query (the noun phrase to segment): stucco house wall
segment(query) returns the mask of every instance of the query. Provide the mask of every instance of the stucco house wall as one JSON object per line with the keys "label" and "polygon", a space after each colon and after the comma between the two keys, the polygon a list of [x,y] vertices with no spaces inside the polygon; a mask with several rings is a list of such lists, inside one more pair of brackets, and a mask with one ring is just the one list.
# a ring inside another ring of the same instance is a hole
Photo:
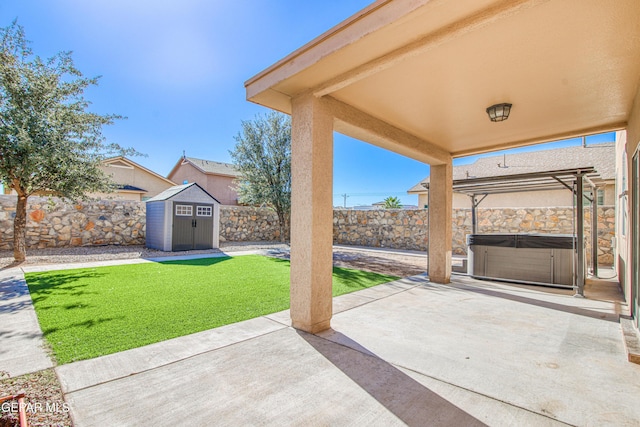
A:
{"label": "stucco house wall", "polygon": [[[568,207],[573,205],[572,194],[569,190],[549,190],[547,191],[495,194],[487,196],[481,203],[480,207],[487,208],[523,208],[546,207]],[[615,205],[616,195],[616,188],[615,184],[608,184],[603,188],[604,192],[604,201],[599,205]],[[453,209],[471,208],[471,202],[469,197],[463,194],[453,193]],[[428,203],[428,194],[422,193],[419,195],[418,206],[423,209]]]}
{"label": "stucco house wall", "polygon": [[171,180],[175,182],[179,185],[186,183],[190,183],[195,182],[204,188],[208,184],[206,180],[206,175],[202,172],[197,169],[192,165],[187,163],[176,168],[174,172],[169,175]]}
{"label": "stucco house wall", "polygon": [[235,189],[235,177],[209,175],[207,178],[207,186],[206,188],[209,193],[213,195],[224,205],[238,205],[238,195]]}
{"label": "stucco house wall", "polygon": [[628,276],[627,259],[629,259],[630,245],[631,241],[630,236],[630,219],[628,185],[630,173],[628,169],[628,163],[626,150],[627,146],[627,132],[617,132],[616,145],[616,173],[617,181],[616,190],[618,197],[616,220],[616,236],[618,275],[619,280],[628,302],[630,293],[630,282],[626,280]]}
{"label": "stucco house wall", "polygon": [[[552,190],[550,191],[494,194],[488,196],[481,202],[480,207],[485,208],[522,208],[543,207],[572,206],[572,194],[567,190]],[[454,209],[472,208],[470,198],[466,195],[458,193],[453,193],[452,200]],[[428,193],[420,193],[418,207],[423,208],[428,205]]]}
{"label": "stucco house wall", "polygon": [[[120,187],[113,192],[107,193],[101,192],[87,193],[88,197],[104,200],[113,200],[144,201],[154,196],[175,185],[174,182],[122,156],[104,159],[103,164],[100,168],[106,174],[112,177],[112,180]],[[11,195],[17,194],[9,188],[5,188],[4,194]],[[44,196],[48,196],[48,193],[38,193],[35,195]]]}
{"label": "stucco house wall", "polygon": [[619,249],[619,260],[618,271],[625,296],[630,305],[634,304],[633,299],[637,297],[632,290],[634,271],[633,266],[634,260],[639,258],[640,242],[632,236],[632,226],[633,210],[637,209],[638,203],[634,200],[632,188],[634,177],[632,173],[633,157],[640,148],[640,85],[636,92],[626,129],[626,136],[618,141],[618,165],[621,176],[626,172],[625,182],[617,186],[621,212],[619,214],[624,222],[620,224],[619,232],[617,236]]}
{"label": "stucco house wall", "polygon": [[167,189],[175,185],[175,183],[127,159],[116,158],[105,161],[104,165],[100,167],[106,174],[111,176],[116,184],[134,187],[144,191],[121,189],[114,193],[96,193],[92,194],[93,197],[118,200],[130,200],[143,201],[155,196]]}

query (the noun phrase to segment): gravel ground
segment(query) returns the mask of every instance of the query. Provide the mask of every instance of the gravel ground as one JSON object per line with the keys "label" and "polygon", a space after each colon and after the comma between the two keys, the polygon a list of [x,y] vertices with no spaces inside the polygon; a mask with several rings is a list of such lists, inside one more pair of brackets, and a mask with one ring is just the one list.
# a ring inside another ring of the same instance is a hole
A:
{"label": "gravel ground", "polygon": [[[56,264],[122,259],[149,258],[157,258],[178,255],[201,254],[226,252],[230,253],[246,250],[267,250],[269,255],[284,258],[289,258],[289,245],[281,242],[226,242],[221,244],[221,249],[200,250],[173,252],[165,252],[147,248],[141,245],[123,246],[100,246],[65,248],[36,249],[27,251],[27,260],[19,265],[33,265]],[[342,247],[334,248],[334,265],[339,266],[364,270],[404,277],[419,274],[425,271],[427,263],[427,255],[423,252],[406,252],[375,250],[358,247]],[[0,251],[0,269],[16,266],[13,261],[13,255],[11,251]]]}
{"label": "gravel ground", "polygon": [[[165,252],[147,248],[141,245],[121,246],[110,245],[106,246],[95,246],[64,248],[32,249],[27,251],[27,260],[19,265],[34,265],[57,264],[121,259],[154,258],[181,255],[229,252],[257,249],[288,249],[288,245],[280,242],[232,242],[221,244],[221,249],[198,250],[174,252]],[[8,267],[15,266],[12,251],[0,251],[0,269]]]}
{"label": "gravel ground", "polygon": [[[53,369],[48,369],[42,371],[13,378],[3,378],[0,371],[0,396],[14,395],[21,392],[25,392],[25,408],[28,424],[32,426],[72,426],[67,405],[64,401],[58,379]],[[18,426],[17,401],[6,401],[0,408],[0,427],[9,427]]]}
{"label": "gravel ground", "polygon": [[[19,265],[35,265],[71,263],[119,259],[152,258],[180,255],[215,253],[230,253],[247,250],[265,250],[268,255],[283,258],[289,258],[289,245],[279,242],[224,242],[220,249],[174,252],[165,252],[149,249],[142,246],[108,246],[44,249],[31,250],[27,251],[27,261]],[[24,390],[26,397],[27,409],[34,409],[26,414],[30,426],[68,426],[72,424],[64,402],[57,377],[52,368],[14,378],[5,378],[0,370],[0,396],[11,395]],[[403,277],[419,274],[426,270],[427,260],[426,254],[417,252],[405,252],[374,250],[356,247],[338,247],[333,250],[334,265],[344,267],[370,271]],[[6,405],[0,408],[0,427],[10,427],[17,426],[17,414],[11,411],[12,407]],[[0,251],[0,269],[16,266],[13,262],[13,255],[11,251]]]}

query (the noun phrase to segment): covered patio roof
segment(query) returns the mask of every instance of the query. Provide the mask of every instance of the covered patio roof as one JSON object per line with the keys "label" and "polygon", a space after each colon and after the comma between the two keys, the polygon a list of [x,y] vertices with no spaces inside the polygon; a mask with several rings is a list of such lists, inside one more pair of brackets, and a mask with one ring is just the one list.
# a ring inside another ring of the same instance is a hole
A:
{"label": "covered patio roof", "polygon": [[[456,157],[500,149],[625,128],[640,79],[640,2],[633,0],[602,1],[598,0],[466,0],[379,0],[310,42],[246,82],[247,97],[250,101],[291,114],[291,99],[309,93],[325,99],[337,110],[335,131],[435,164],[442,160],[439,154],[446,152]],[[486,107],[501,102],[513,103],[511,117],[505,122],[493,123],[487,118]],[[377,128],[364,130],[363,122],[376,122]]]}
{"label": "covered patio roof", "polygon": [[[430,164],[429,257],[429,278],[436,283],[451,282],[452,157],[627,128],[636,99],[640,75],[640,4],[637,0],[599,1],[595,0],[379,0],[245,82],[248,100],[292,115],[291,312],[294,327],[314,333],[330,327],[331,314],[333,135],[336,131],[423,162]],[[488,120],[486,108],[498,103],[512,103],[510,119],[496,123]]]}

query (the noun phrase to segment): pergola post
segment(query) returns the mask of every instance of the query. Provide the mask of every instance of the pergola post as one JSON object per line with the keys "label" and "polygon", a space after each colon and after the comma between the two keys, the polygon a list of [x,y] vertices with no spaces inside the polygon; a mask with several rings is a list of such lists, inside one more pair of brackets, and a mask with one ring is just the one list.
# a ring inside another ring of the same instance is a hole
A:
{"label": "pergola post", "polygon": [[449,283],[451,276],[452,238],[452,195],[453,191],[452,162],[440,165],[431,165],[430,170],[429,201],[429,237],[428,272],[430,280],[437,283]]}
{"label": "pergola post", "polygon": [[312,333],[315,333],[329,328],[332,315],[332,292],[333,192],[333,119],[316,97],[304,96],[292,100],[292,181],[290,307],[292,327]]}
{"label": "pergola post", "polygon": [[488,195],[488,193],[485,193],[482,198],[478,199],[478,195],[474,194],[470,195],[469,196],[471,200],[471,206],[472,234],[477,234],[477,209],[479,205]]}
{"label": "pergola post", "polygon": [[592,199],[591,226],[591,248],[592,268],[592,272],[593,276],[598,276],[598,199],[597,192],[598,190],[596,186],[592,186]]}
{"label": "pergola post", "polygon": [[576,296],[584,297],[585,273],[585,262],[584,239],[584,204],[583,181],[583,175],[580,171],[576,176],[576,206],[577,210],[576,215],[576,228],[577,236],[576,247],[577,251],[576,274],[576,282],[577,287],[576,292]]}
{"label": "pergola post", "polygon": [[477,231],[477,226],[476,207],[477,209],[476,200],[476,195],[475,194],[469,196],[471,200],[471,212],[472,230],[472,234],[476,235]]}

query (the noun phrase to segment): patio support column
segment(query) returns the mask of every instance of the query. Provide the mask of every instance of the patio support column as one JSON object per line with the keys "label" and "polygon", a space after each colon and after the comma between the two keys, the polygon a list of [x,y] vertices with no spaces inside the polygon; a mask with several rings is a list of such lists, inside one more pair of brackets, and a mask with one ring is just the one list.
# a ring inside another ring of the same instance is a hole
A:
{"label": "patio support column", "polygon": [[329,328],[332,315],[332,268],[333,212],[332,184],[333,176],[333,119],[317,98],[310,95],[292,99],[292,166],[291,253],[290,300],[291,304],[290,310],[293,327],[311,333],[315,333]]}
{"label": "patio support column", "polygon": [[451,276],[452,238],[452,200],[453,184],[451,159],[447,164],[437,165],[431,165],[430,170],[429,203],[429,237],[428,272],[430,280],[437,283],[449,283]]}

